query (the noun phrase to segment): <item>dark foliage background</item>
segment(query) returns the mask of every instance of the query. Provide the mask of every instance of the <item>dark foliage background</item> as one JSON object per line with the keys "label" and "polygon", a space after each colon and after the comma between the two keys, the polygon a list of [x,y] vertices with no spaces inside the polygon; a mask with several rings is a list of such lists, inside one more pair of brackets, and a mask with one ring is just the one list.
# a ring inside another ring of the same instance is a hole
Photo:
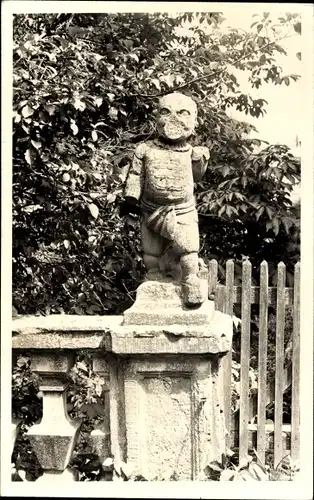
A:
{"label": "dark foliage background", "polygon": [[[14,19],[13,186],[13,305],[19,314],[46,314],[62,312],[76,314],[119,314],[131,303],[143,271],[138,236],[138,216],[120,215],[124,180],[136,144],[156,136],[153,109],[159,95],[178,90],[192,96],[196,100],[199,110],[198,129],[193,143],[207,145],[211,153],[211,162],[205,178],[196,186],[203,256],[207,259],[217,258],[221,280],[226,258],[235,258],[237,280],[241,280],[241,263],[243,256],[251,258],[256,280],[260,262],[264,259],[269,262],[271,283],[275,284],[277,263],[282,259],[288,266],[287,283],[293,283],[292,269],[299,256],[299,210],[291,204],[289,193],[300,178],[300,163],[284,145],[268,145],[248,136],[253,126],[229,118],[225,111],[231,105],[257,118],[266,112],[267,102],[263,99],[255,100],[241,91],[234,70],[249,70],[251,86],[257,89],[264,81],[287,85],[297,79],[298,75],[285,75],[276,63],[276,55],[285,53],[279,42],[282,38],[300,33],[299,17],[288,14],[274,21],[267,13],[255,19],[250,32],[232,29],[228,32],[220,30],[222,13],[182,14],[173,17],[163,14],[68,14],[16,15]],[[180,35],[180,24],[191,21],[190,36]]]}

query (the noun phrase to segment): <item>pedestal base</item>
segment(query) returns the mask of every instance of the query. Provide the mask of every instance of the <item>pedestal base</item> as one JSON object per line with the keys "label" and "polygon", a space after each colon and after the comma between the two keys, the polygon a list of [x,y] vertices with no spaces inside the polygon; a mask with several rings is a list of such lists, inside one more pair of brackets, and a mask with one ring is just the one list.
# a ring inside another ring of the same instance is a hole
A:
{"label": "pedestal base", "polygon": [[[214,303],[207,300],[200,306],[195,308],[187,307],[184,305],[180,283],[174,281],[166,278],[153,281],[147,281],[141,284],[137,291],[136,300],[132,307],[124,313],[123,325],[142,325],[167,326],[175,324],[177,325],[192,326],[210,324],[211,318],[214,312]],[[207,288],[207,282],[203,280],[204,295]]]}
{"label": "pedestal base", "polygon": [[214,310],[214,303],[207,300],[198,309],[188,309],[183,306],[180,286],[171,280],[144,282],[138,289],[135,304],[125,313],[122,326],[111,337],[111,351],[124,360],[123,365],[126,442],[126,461],[135,468],[136,472],[149,480],[175,479],[180,480],[196,480],[201,478],[203,469],[213,460],[219,460],[225,451],[225,434],[223,408],[223,385],[221,358],[231,349],[232,335],[232,318]]}
{"label": "pedestal base", "polygon": [[220,362],[217,358],[210,361],[198,356],[189,357],[184,354],[166,358],[160,354],[146,359],[132,359],[127,363],[124,381],[127,442],[127,462],[135,465],[135,470],[149,480],[197,480],[208,463],[213,460],[220,460],[222,454],[225,450],[224,420],[221,406],[222,396]]}

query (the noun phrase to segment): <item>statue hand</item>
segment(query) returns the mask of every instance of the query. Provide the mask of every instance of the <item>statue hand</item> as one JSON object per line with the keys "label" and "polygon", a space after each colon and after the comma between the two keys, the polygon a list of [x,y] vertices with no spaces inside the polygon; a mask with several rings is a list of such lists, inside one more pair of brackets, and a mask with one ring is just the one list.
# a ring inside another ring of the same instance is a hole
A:
{"label": "statue hand", "polygon": [[197,147],[193,147],[192,157],[192,161],[199,161],[203,159],[203,160],[208,161],[210,156],[209,150],[207,147],[201,146],[195,146]]}

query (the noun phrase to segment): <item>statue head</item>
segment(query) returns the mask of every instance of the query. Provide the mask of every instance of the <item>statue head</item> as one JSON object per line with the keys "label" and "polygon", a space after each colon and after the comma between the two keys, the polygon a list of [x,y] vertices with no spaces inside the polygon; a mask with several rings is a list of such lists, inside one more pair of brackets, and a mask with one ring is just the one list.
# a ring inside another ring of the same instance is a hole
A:
{"label": "statue head", "polygon": [[157,130],[162,137],[173,142],[179,142],[189,138],[193,133],[196,125],[197,113],[197,107],[193,99],[180,93],[173,93],[162,97],[159,102],[157,117]]}

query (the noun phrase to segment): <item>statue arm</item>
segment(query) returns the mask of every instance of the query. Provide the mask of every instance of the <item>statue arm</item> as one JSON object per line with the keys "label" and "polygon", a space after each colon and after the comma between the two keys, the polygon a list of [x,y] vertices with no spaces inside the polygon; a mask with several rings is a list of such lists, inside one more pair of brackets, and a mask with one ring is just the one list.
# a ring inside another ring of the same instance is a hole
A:
{"label": "statue arm", "polygon": [[207,147],[197,146],[193,148],[192,155],[192,165],[194,181],[196,182],[200,180],[203,176],[207,168],[209,159],[210,157],[209,149]]}
{"label": "statue arm", "polygon": [[144,160],[145,152],[144,145],[139,145],[136,149],[134,155],[133,161],[128,173],[124,194],[125,199],[129,202],[136,203],[140,199],[142,192],[144,181]]}

